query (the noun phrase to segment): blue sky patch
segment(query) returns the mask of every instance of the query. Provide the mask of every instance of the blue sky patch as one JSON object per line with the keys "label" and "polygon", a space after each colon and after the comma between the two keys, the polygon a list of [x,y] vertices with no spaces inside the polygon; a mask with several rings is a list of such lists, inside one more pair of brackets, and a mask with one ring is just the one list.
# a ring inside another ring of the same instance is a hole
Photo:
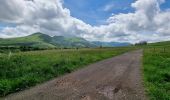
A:
{"label": "blue sky patch", "polygon": [[135,1],[133,0],[64,0],[64,7],[68,8],[71,12],[71,14],[72,16],[82,20],[87,23],[92,25],[96,25],[105,24],[106,19],[112,15],[112,14],[125,13],[133,12],[134,10],[135,9],[131,8],[131,3]]}
{"label": "blue sky patch", "polygon": [[16,27],[16,24],[10,23],[6,23],[0,22],[0,30],[4,29],[6,27]]}
{"label": "blue sky patch", "polygon": [[[68,8],[71,12],[71,16],[75,17],[82,20],[87,23],[93,25],[98,25],[105,24],[106,19],[110,17],[112,14],[125,13],[134,12],[134,10],[131,6],[131,3],[135,2],[135,0],[64,0],[64,7]],[[162,10],[166,10],[166,9],[170,8],[170,0],[166,0],[166,2],[160,6]]]}
{"label": "blue sky patch", "polygon": [[170,9],[170,0],[166,0],[166,2],[160,5],[160,6],[162,10]]}

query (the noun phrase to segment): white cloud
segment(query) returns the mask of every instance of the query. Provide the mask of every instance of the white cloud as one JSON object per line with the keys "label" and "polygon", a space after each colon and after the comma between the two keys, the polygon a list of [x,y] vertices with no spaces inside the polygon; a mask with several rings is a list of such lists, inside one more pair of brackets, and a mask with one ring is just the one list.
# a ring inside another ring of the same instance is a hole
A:
{"label": "white cloud", "polygon": [[115,5],[112,3],[110,4],[106,4],[108,5],[104,6],[103,11],[109,11],[113,9]]}
{"label": "white cloud", "polygon": [[10,22],[19,22],[23,19],[21,18],[26,14],[24,13],[28,10],[26,10],[25,1],[21,0],[0,0],[0,21],[4,21],[5,23],[5,21]]}
{"label": "white cloud", "polygon": [[[164,35],[170,36],[170,31],[168,27],[170,27],[169,23],[166,22],[168,22],[170,18],[169,16],[170,12],[168,11],[164,12],[160,10],[159,5],[165,1],[162,0],[138,0],[134,3],[132,3],[132,7],[136,9],[134,13],[122,14],[114,15],[108,19],[108,22],[110,22],[110,24],[116,24],[117,26],[124,25],[125,27],[121,29],[125,29],[126,30],[125,33],[129,32],[132,33],[137,34],[136,39],[139,38],[138,40],[158,41],[163,40],[164,40],[162,37],[165,37],[166,39],[167,41],[167,37]],[[157,34],[161,38],[157,38],[153,35]]]}
{"label": "white cloud", "polygon": [[[170,10],[165,11],[161,11],[159,5],[165,1],[163,0],[138,0],[130,5],[135,9],[135,12],[126,14],[121,13],[116,15],[115,14],[107,19],[108,25],[94,26],[87,24],[81,20],[73,17],[70,14],[70,10],[62,6],[63,1],[59,0],[34,0],[34,2],[30,1],[20,0],[0,0],[0,22],[9,22],[18,24],[16,27],[7,27],[0,31],[0,37],[12,37],[23,36],[39,31],[51,35],[77,36],[83,37],[89,40],[115,41],[121,41],[136,42],[142,40],[147,40],[151,42],[153,41],[157,41],[170,39],[170,23],[168,23],[170,20]],[[108,8],[110,7],[105,7]]]}

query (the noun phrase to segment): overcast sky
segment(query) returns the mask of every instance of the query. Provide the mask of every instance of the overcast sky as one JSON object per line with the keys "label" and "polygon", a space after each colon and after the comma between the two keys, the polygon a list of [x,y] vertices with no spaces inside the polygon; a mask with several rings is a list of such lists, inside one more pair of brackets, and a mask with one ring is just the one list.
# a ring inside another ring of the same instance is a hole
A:
{"label": "overcast sky", "polygon": [[52,36],[57,35],[68,36],[73,36],[82,37],[88,40],[93,41],[99,40],[102,41],[110,41],[129,42],[134,43],[140,41],[144,41],[154,42],[161,41],[170,40],[170,0],[0,0],[0,38],[4,38],[25,36],[31,34],[35,32],[41,32]]}

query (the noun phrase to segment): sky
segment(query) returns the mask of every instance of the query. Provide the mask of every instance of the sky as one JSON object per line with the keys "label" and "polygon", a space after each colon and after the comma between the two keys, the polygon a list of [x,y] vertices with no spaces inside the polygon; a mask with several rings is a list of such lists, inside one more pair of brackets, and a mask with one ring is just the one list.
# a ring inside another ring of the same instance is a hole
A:
{"label": "sky", "polygon": [[51,36],[60,35],[68,37],[75,36],[84,38],[90,41],[103,41],[126,42],[135,43],[141,41],[156,42],[161,41],[165,41],[170,40],[170,0],[0,0],[0,38],[6,38],[26,36],[36,32],[41,32],[47,34]]}
{"label": "sky", "polygon": [[64,0],[63,6],[67,8],[71,11],[71,16],[75,17],[82,20],[87,23],[94,26],[95,25],[107,24],[105,22],[105,20],[114,14],[125,13],[126,13],[134,11],[133,8],[130,7],[131,3],[135,0],[99,0],[101,1],[97,0]]}

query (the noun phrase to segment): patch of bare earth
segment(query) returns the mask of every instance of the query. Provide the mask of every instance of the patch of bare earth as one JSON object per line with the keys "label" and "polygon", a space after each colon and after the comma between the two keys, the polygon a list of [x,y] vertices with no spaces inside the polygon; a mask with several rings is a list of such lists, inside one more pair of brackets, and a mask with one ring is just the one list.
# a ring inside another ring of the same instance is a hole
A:
{"label": "patch of bare earth", "polygon": [[141,66],[142,50],[137,50],[139,51],[133,51],[119,56],[104,60],[88,66],[83,69],[77,71],[59,78],[57,78],[53,80],[43,84],[21,92],[10,95],[3,99],[10,100],[146,100],[146,95],[145,97],[144,89],[142,84],[141,69],[140,71]]}

